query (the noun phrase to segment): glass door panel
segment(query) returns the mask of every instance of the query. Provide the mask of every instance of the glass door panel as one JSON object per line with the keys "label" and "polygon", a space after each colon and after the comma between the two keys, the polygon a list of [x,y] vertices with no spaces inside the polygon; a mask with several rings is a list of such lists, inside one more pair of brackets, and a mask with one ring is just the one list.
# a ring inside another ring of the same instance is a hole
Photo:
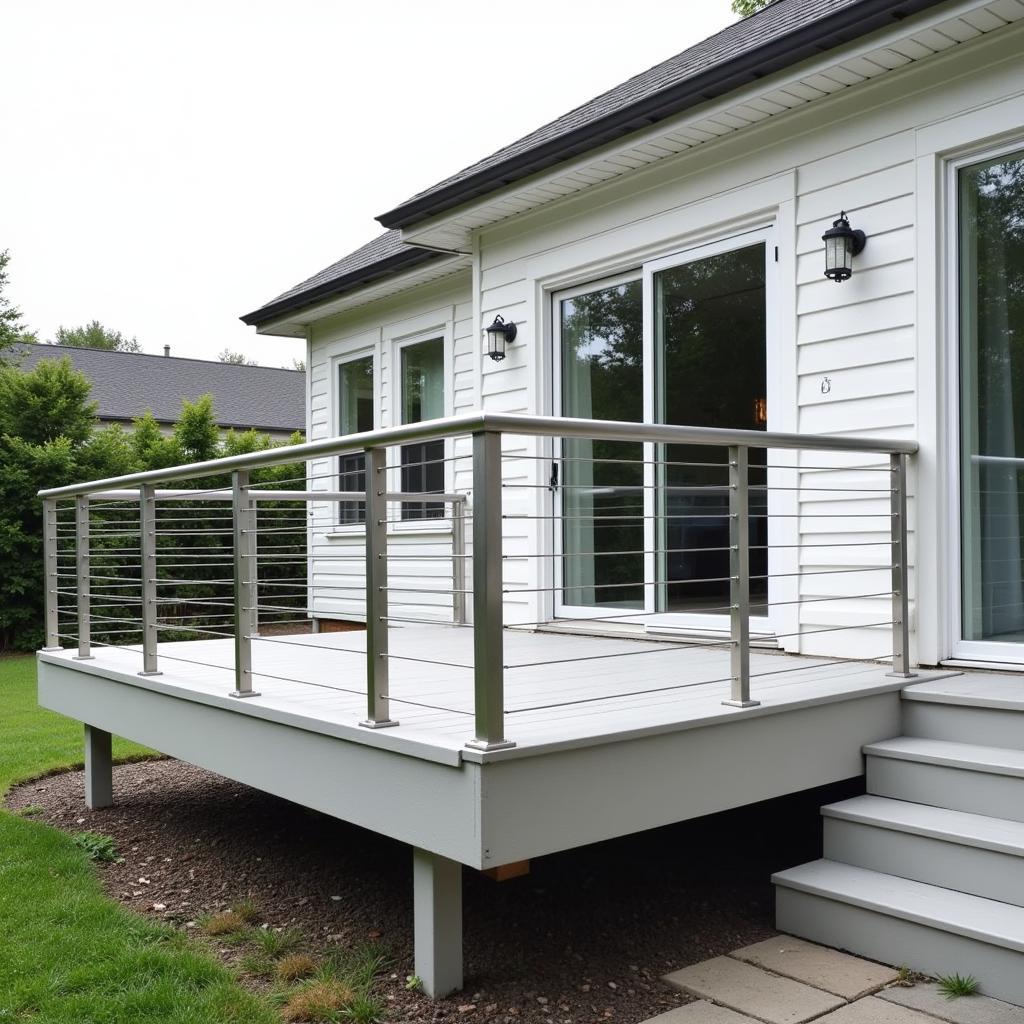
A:
{"label": "glass door panel", "polygon": [[[959,213],[961,465],[961,604],[962,640],[975,645],[967,653],[1002,658],[999,645],[1024,645],[1024,360],[1024,151],[959,170]],[[1024,657],[1024,646],[1002,647],[1012,661]]]}
{"label": "glass door panel", "polygon": [[[767,377],[765,244],[760,243],[670,266],[653,274],[653,300],[656,419],[667,424],[759,430],[767,429]],[[727,449],[700,446],[660,445],[658,451],[656,609],[663,612],[727,614],[729,607],[729,501]],[[750,475],[751,612],[757,616],[767,616],[767,506],[765,449],[749,451]]]}
{"label": "glass door panel", "polygon": [[[620,609],[642,609],[644,604],[644,523],[643,452],[640,444],[566,438],[561,447],[561,480],[557,482],[561,498],[561,608],[600,609],[611,615]],[[560,299],[556,309],[561,345],[561,408],[565,416],[624,421],[643,420],[643,363],[642,282],[636,279]]]}

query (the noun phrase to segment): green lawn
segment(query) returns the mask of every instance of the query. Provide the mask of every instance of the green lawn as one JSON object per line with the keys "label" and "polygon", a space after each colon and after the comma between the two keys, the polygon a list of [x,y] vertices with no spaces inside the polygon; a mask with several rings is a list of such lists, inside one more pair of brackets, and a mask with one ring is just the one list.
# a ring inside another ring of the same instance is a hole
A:
{"label": "green lawn", "polygon": [[[64,833],[0,810],[0,1021],[58,1022],[67,1024],[134,1024],[156,1021],[178,1024],[221,1024],[232,1021],[265,1024],[281,1020],[266,1003],[244,991],[232,976],[200,946],[173,931],[124,910],[103,895],[94,866]],[[36,706],[34,657],[0,658],[0,795],[17,781],[82,762],[82,725]],[[118,740],[113,753],[121,758],[144,752],[143,748]]]}

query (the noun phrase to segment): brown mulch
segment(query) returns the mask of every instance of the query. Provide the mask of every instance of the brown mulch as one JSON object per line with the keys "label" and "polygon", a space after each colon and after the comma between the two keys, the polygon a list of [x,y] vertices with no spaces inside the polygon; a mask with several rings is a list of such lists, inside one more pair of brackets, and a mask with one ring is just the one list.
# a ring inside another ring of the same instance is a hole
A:
{"label": "brown mulch", "polygon": [[[41,807],[37,819],[70,831],[92,830],[113,837],[125,862],[99,867],[107,894],[140,912],[168,920],[196,934],[196,918],[244,899],[253,900],[270,926],[301,928],[313,953],[373,941],[385,944],[392,958],[380,988],[390,1020],[491,1022],[497,1024],[613,1022],[635,1024],[688,1000],[658,980],[665,973],[773,935],[769,873],[820,855],[819,804],[851,791],[850,786],[799,795],[535,860],[530,875],[498,884],[468,869],[464,876],[465,990],[436,1004],[405,987],[412,972],[411,854],[402,844],[172,759],[122,765],[115,769],[115,807],[94,812],[85,809],[82,771],[54,775],[18,786],[8,797],[9,808]],[[217,947],[225,961],[237,960],[238,948]]]}

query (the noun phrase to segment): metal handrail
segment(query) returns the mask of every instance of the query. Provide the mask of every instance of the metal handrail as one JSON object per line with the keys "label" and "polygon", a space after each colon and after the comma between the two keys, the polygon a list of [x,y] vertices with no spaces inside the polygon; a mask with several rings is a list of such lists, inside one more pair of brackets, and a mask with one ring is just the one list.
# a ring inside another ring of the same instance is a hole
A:
{"label": "metal handrail", "polygon": [[[74,498],[78,587],[79,657],[90,658],[89,503],[101,501],[140,503],[144,674],[156,673],[156,501],[231,501],[235,672],[235,697],[254,697],[251,642],[257,631],[256,511],[260,502],[308,502],[359,501],[365,503],[367,717],[361,724],[373,729],[396,725],[389,712],[388,627],[388,503],[430,502],[452,504],[453,613],[456,622],[465,622],[466,596],[472,597],[475,738],[467,745],[488,751],[514,745],[505,738],[502,551],[503,434],[667,445],[699,445],[726,448],[729,483],[718,488],[729,495],[729,641],[731,656],[731,692],[725,703],[741,709],[757,705],[750,695],[750,548],[751,492],[761,489],[749,483],[748,450],[779,449],[885,455],[889,461],[891,573],[892,577],[893,675],[909,675],[907,524],[907,461],[919,449],[915,441],[797,434],[509,414],[475,413],[42,490],[47,583],[47,647],[60,646],[56,603],[57,551],[57,502]],[[472,437],[472,515],[468,516],[469,493],[387,492],[385,452],[390,445],[455,437]],[[366,491],[254,488],[249,472],[267,466],[304,462],[348,452],[365,452]],[[203,490],[156,488],[155,484],[229,474],[233,485]],[[466,588],[466,518],[472,518],[472,588]]]}
{"label": "metal handrail", "polygon": [[919,449],[916,441],[786,433],[512,414],[476,413],[455,416],[249,453],[42,490],[37,493],[40,498],[63,498],[114,488],[217,475],[238,470],[247,470],[407,443],[480,433],[489,433],[615,441],[829,451],[913,455]]}

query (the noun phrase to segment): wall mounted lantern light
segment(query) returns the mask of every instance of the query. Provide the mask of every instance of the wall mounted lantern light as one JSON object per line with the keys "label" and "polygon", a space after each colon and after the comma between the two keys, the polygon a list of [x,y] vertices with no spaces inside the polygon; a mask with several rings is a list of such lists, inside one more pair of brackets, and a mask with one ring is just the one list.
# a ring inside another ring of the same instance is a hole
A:
{"label": "wall mounted lantern light", "polygon": [[513,342],[517,334],[517,328],[514,322],[506,323],[501,315],[497,315],[494,321],[486,330],[488,346],[487,353],[493,361],[498,362],[504,359],[506,354],[506,347]]}
{"label": "wall mounted lantern light", "polygon": [[861,230],[852,229],[844,210],[838,219],[833,222],[833,226],[823,234],[822,239],[825,243],[825,276],[839,283],[851,277],[853,258],[862,251],[866,243],[866,234]]}

